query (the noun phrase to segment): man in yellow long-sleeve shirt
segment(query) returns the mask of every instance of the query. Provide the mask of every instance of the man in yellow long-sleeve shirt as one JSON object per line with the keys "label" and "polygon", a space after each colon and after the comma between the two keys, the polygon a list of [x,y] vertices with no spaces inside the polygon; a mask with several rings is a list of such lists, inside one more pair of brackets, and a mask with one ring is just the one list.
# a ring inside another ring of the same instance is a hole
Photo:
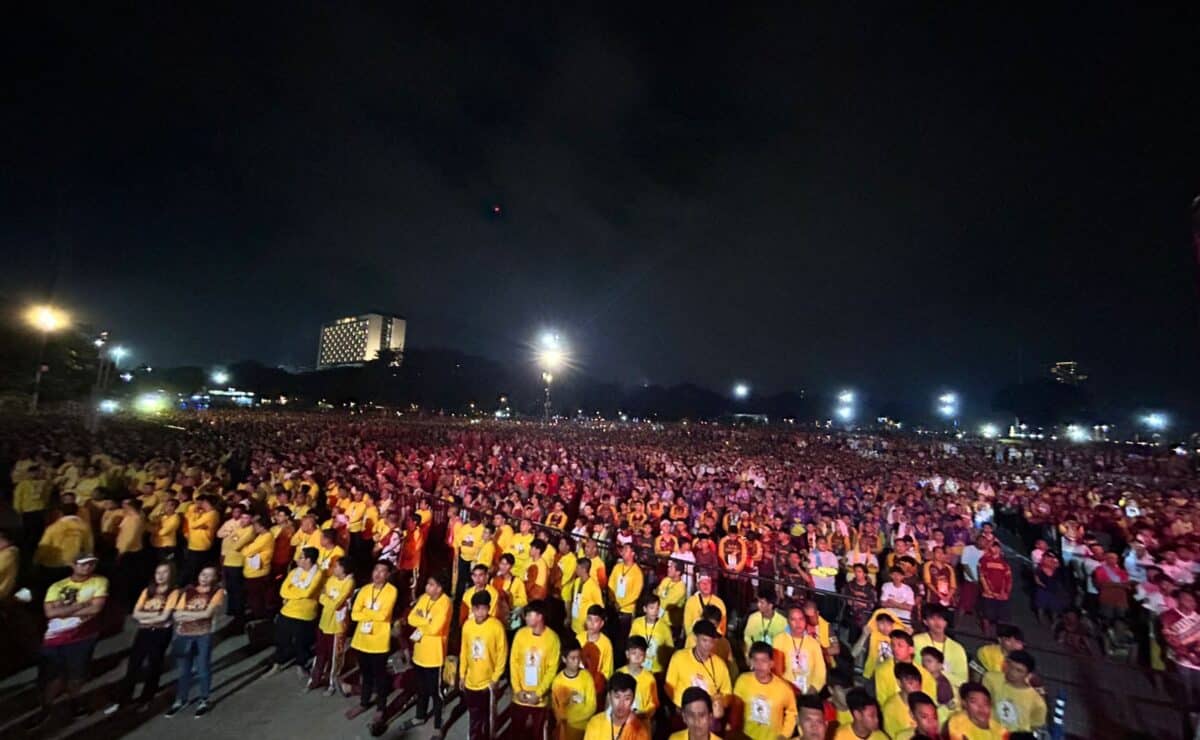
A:
{"label": "man in yellow long-sleeve shirt", "polygon": [[600,588],[596,580],[590,577],[591,561],[587,557],[578,560],[576,571],[577,577],[569,594],[564,594],[564,598],[570,619],[571,632],[578,634],[584,630],[588,608],[593,605],[603,606],[603,596]]}
{"label": "man in yellow long-sleeve shirt", "polygon": [[492,595],[485,590],[471,594],[471,618],[463,626],[459,664],[459,678],[462,683],[463,697],[469,716],[469,738],[484,738],[492,736],[494,728],[490,728],[491,705],[498,691],[498,683],[506,668],[507,644],[504,628],[496,618],[490,615],[492,604]]}
{"label": "man in yellow long-sleeve shirt", "polygon": [[45,529],[38,543],[34,556],[35,564],[48,569],[60,571],[72,568],[77,554],[93,552],[94,546],[92,530],[79,516],[76,504],[65,504],[61,506],[62,516]]}
{"label": "man in yellow long-sleeve shirt", "polygon": [[248,618],[254,620],[266,618],[269,614],[270,578],[271,563],[275,545],[275,537],[261,516],[256,515],[251,518],[252,535],[251,540],[240,549],[244,560],[243,569],[244,585]]}
{"label": "man in yellow long-sleeve shirt", "polygon": [[281,585],[280,594],[283,604],[276,621],[276,648],[273,665],[268,675],[277,672],[294,659],[301,679],[307,676],[307,668],[312,656],[318,606],[318,597],[322,584],[322,575],[316,565],[316,551],[312,548],[305,548],[298,566],[290,572]]}
{"label": "man in yellow long-sleeve shirt", "polygon": [[510,681],[513,693],[512,714],[512,731],[516,737],[532,731],[528,737],[541,738],[548,718],[548,695],[558,667],[560,656],[560,642],[556,633],[548,628],[545,623],[546,607],[544,601],[534,600],[525,607],[525,627],[519,630],[514,637],[510,654]]}
{"label": "man in yellow long-sleeve shirt", "polygon": [[711,622],[702,619],[695,623],[693,630],[696,642],[693,648],[676,651],[672,657],[666,673],[665,684],[667,696],[682,710],[684,690],[690,687],[701,687],[712,699],[716,719],[721,719],[725,705],[733,690],[727,664],[713,655],[713,647],[718,637],[717,629]]}
{"label": "man in yellow long-sleeve shirt", "polygon": [[391,574],[390,564],[385,561],[378,561],[373,568],[370,582],[359,590],[352,606],[350,617],[357,624],[350,646],[356,651],[362,684],[359,706],[348,709],[345,717],[351,719],[371,708],[373,696],[377,706],[376,722],[382,722],[390,689],[387,673],[387,657],[390,651],[392,617],[398,594],[396,588],[388,582]]}
{"label": "man in yellow long-sleeve shirt", "polygon": [[625,650],[625,640],[630,631],[637,607],[644,585],[644,578],[641,568],[634,562],[634,548],[629,542],[621,547],[621,562],[615,565],[608,585],[618,612],[617,644],[614,648],[622,655]]}
{"label": "man in yellow long-sleeve shirt", "polygon": [[418,685],[418,694],[415,717],[410,724],[410,728],[423,725],[428,717],[429,703],[432,699],[434,726],[435,730],[440,730],[442,721],[442,697],[440,689],[441,672],[445,660],[451,621],[451,602],[440,579],[434,575],[427,580],[424,594],[409,613],[407,619],[408,625],[414,629],[410,638],[413,643],[413,663],[416,669]]}
{"label": "man in yellow long-sleeve shirt", "polygon": [[614,676],[609,690],[608,703],[608,711],[599,713],[590,719],[585,729],[584,740],[611,740],[618,737],[622,740],[650,740],[650,734],[646,725],[633,711],[633,705],[637,692],[637,681],[630,674],[619,674]]}
{"label": "man in yellow long-sleeve shirt", "polygon": [[749,652],[751,672],[741,675],[736,682],[733,693],[737,700],[738,711],[734,713],[733,727],[752,740],[774,740],[791,737],[796,726],[797,710],[795,695],[789,684],[773,672],[774,662],[774,648],[765,642],[757,641],[751,644]]}

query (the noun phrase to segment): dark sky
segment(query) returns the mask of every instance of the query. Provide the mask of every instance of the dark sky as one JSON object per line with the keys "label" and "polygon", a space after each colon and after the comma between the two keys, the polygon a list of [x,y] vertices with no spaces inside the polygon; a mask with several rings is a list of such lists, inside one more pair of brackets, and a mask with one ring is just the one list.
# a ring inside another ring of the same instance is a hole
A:
{"label": "dark sky", "polygon": [[312,364],[320,322],[377,307],[407,316],[410,346],[450,346],[507,361],[523,360],[541,327],[558,327],[590,375],[630,383],[693,380],[723,389],[741,378],[763,391],[853,385],[881,395],[922,395],[945,385],[979,399],[996,386],[1059,359],[1079,359],[1103,395],[1176,404],[1193,397],[1200,371],[1200,338],[1188,204],[1200,190],[1200,24],[1197,9],[1141,10],[1128,3],[991,9],[898,4],[778,13],[735,8],[611,9],[607,15],[555,14],[514,5],[388,3],[388,10],[365,10],[348,3],[289,4],[228,14],[208,6],[147,2],[140,12],[68,6],[6,24],[0,191],[1,292],[22,300],[45,292],[132,347],[137,361],[161,364],[226,362],[249,357],[272,363]]}

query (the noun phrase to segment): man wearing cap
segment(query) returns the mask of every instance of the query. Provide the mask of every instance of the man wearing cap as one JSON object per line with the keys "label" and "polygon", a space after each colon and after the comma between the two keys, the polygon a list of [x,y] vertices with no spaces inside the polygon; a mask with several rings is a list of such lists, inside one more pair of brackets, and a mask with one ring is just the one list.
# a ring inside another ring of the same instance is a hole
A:
{"label": "man wearing cap", "polygon": [[682,628],[688,636],[686,646],[690,648],[694,643],[692,628],[702,617],[704,606],[712,605],[720,610],[722,617],[718,630],[723,636],[727,630],[727,609],[722,599],[714,593],[713,575],[709,572],[704,572],[699,575],[697,586],[697,592],[686,601],[683,611],[683,621]]}
{"label": "man wearing cap", "polygon": [[62,692],[64,685],[76,717],[87,714],[85,707],[78,704],[79,692],[85,678],[94,648],[99,636],[100,622],[98,618],[106,604],[109,587],[107,579],[94,573],[99,559],[90,553],[82,552],[75,557],[73,571],[70,576],[51,585],[44,598],[44,613],[48,621],[42,644],[42,659],[39,672],[39,683],[42,688],[41,711],[34,717],[34,726],[39,725],[48,718],[51,705]]}
{"label": "man wearing cap", "polygon": [[667,695],[682,711],[685,691],[691,687],[701,688],[712,698],[715,718],[720,719],[723,715],[724,703],[733,690],[728,667],[725,662],[713,657],[713,647],[719,635],[717,629],[711,622],[701,619],[694,624],[693,631],[695,646],[691,649],[678,650],[672,657],[667,670],[665,681]]}

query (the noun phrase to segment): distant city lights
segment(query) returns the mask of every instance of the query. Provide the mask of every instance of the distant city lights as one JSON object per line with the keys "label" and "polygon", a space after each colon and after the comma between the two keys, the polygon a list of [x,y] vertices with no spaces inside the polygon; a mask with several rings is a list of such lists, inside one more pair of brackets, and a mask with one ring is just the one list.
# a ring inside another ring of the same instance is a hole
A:
{"label": "distant city lights", "polygon": [[999,429],[996,424],[986,423],[980,427],[980,433],[984,438],[993,439],[999,436]]}
{"label": "distant city lights", "polygon": [[1073,442],[1080,443],[1091,441],[1092,437],[1090,431],[1083,427],[1073,424],[1067,426],[1066,433],[1067,439]]}

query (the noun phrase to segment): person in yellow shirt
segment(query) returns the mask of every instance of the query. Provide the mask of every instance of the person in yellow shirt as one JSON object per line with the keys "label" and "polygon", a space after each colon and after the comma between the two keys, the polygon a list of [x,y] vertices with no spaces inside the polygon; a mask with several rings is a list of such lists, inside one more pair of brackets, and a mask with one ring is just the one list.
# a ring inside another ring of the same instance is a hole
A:
{"label": "person in yellow shirt", "polygon": [[178,501],[174,499],[166,499],[161,504],[157,514],[152,516],[150,522],[150,544],[155,550],[160,561],[170,559],[178,547],[179,532],[182,518],[178,512]]}
{"label": "person in yellow shirt", "polygon": [[318,548],[318,553],[317,564],[323,573],[329,573],[333,562],[345,556],[345,552],[341,546],[337,544],[337,532],[333,529],[324,529],[320,531],[320,544]]}
{"label": "person in yellow shirt", "polygon": [[472,608],[472,597],[477,593],[487,593],[489,597],[490,616],[497,616],[501,601],[498,592],[488,581],[488,569],[482,565],[475,565],[471,571],[471,584],[463,595],[458,615],[458,624],[463,625],[470,619]]}
{"label": "person in yellow shirt", "polygon": [[893,739],[900,731],[916,726],[909,708],[908,697],[913,694],[920,692],[921,682],[921,675],[914,665],[899,663],[894,666],[895,679],[899,688],[899,692],[884,700],[880,709],[882,729]]}
{"label": "person in yellow shirt", "polygon": [[316,564],[316,551],[306,547],[299,564],[284,580],[280,588],[282,604],[275,626],[276,644],[273,665],[266,675],[273,675],[295,660],[297,672],[303,679],[307,676],[315,635],[319,593],[322,585],[322,575]]}
{"label": "person in yellow shirt", "polygon": [[94,545],[92,530],[78,515],[78,507],[74,504],[63,504],[61,508],[62,516],[48,526],[42,534],[34,555],[34,563],[53,572],[67,570],[73,567],[77,554],[92,552]]}
{"label": "person in yellow shirt", "polygon": [[900,690],[895,677],[895,665],[902,663],[913,664],[921,675],[922,683],[920,690],[931,696],[936,696],[937,691],[936,682],[922,666],[913,663],[915,656],[912,637],[908,632],[898,629],[891,632],[890,643],[893,657],[879,665],[874,674],[875,698],[884,702]]}
{"label": "person in yellow shirt", "polygon": [[789,632],[781,633],[774,638],[772,645],[774,652],[775,672],[799,694],[816,693],[824,688],[826,680],[826,666],[819,641],[809,635],[805,628],[805,616],[803,608],[799,606],[791,606],[788,611]]}
{"label": "person in yellow shirt", "polygon": [[251,516],[252,537],[240,550],[243,560],[243,574],[247,613],[250,620],[265,619],[269,614],[271,582],[270,573],[276,538],[260,515]]}
{"label": "person in yellow shirt", "polygon": [[559,554],[556,565],[559,571],[557,578],[558,582],[558,589],[560,594],[568,592],[575,580],[578,560],[571,538],[567,535],[563,535],[559,540],[557,549]]}
{"label": "person in yellow shirt", "polygon": [[776,636],[788,630],[788,621],[786,617],[778,612],[775,607],[776,595],[774,588],[770,587],[763,587],[759,592],[756,604],[757,610],[748,616],[743,633],[743,642],[747,658],[749,658],[749,649],[756,642],[762,642],[772,646]]}
{"label": "person in yellow shirt", "polygon": [[468,513],[467,523],[463,526],[458,527],[454,535],[453,545],[458,554],[455,600],[459,600],[469,584],[471,569],[483,544],[483,527],[478,511],[473,510]]}
{"label": "person in yellow shirt", "polygon": [[1009,732],[1034,732],[1046,725],[1047,711],[1045,701],[1037,691],[1029,685],[1029,677],[1036,668],[1033,656],[1024,650],[1014,650],[1006,655],[1002,672],[989,672],[984,675],[982,683],[991,695],[994,715]]}
{"label": "person in yellow shirt", "polygon": [[864,628],[864,632],[859,642],[865,641],[865,654],[863,664],[863,677],[868,680],[872,679],[878,666],[892,657],[890,635],[897,629],[903,630],[898,621],[891,613],[885,610],[878,610],[868,621]]}
{"label": "person in yellow shirt", "polygon": [[492,587],[499,596],[499,603],[496,609],[496,617],[511,635],[524,624],[523,609],[529,602],[523,581],[515,577],[511,571],[515,560],[510,553],[504,553],[498,562],[497,574],[492,580]]}
{"label": "person in yellow shirt", "polygon": [[1012,651],[1021,650],[1025,647],[1022,630],[1018,626],[1001,624],[996,627],[996,642],[981,646],[976,653],[976,658],[983,671],[978,671],[980,676],[988,672],[1002,672],[1005,657]]}
{"label": "person in yellow shirt", "polygon": [[584,740],[613,740],[618,737],[622,740],[650,740],[650,733],[648,727],[634,711],[633,706],[636,700],[638,684],[635,678],[628,674],[621,673],[614,676],[608,694],[608,710],[595,715],[588,721],[584,735]]}
{"label": "person in yellow shirt", "polygon": [[672,657],[665,676],[666,695],[682,709],[683,691],[689,687],[700,687],[711,697],[714,714],[719,721],[724,715],[725,706],[733,690],[727,664],[713,655],[714,645],[719,636],[716,627],[708,620],[700,620],[694,624],[695,647],[676,651]]}
{"label": "person in yellow shirt", "polygon": [[535,600],[526,605],[524,612],[525,626],[516,632],[510,651],[509,676],[513,697],[510,711],[512,715],[511,732],[518,737],[530,732],[529,737],[540,738],[548,719],[548,701],[551,687],[559,664],[561,648],[559,638],[554,631],[547,628],[545,621],[546,607],[544,602]]}
{"label": "person in yellow shirt", "polygon": [[621,562],[615,565],[608,586],[617,609],[619,621],[617,634],[623,639],[629,632],[644,585],[644,578],[642,570],[636,563],[634,549],[631,543],[626,543],[621,548]]}
{"label": "person in yellow shirt", "polygon": [[254,537],[250,513],[239,506],[234,506],[230,519],[219,527],[217,535],[221,542],[221,558],[223,569],[223,585],[226,589],[227,603],[227,614],[236,618],[240,618],[244,609],[244,582],[243,578],[244,560],[241,550]]}
{"label": "person in yellow shirt", "polygon": [[345,716],[350,720],[369,709],[374,698],[377,708],[375,719],[376,724],[382,723],[385,714],[387,698],[391,688],[387,672],[387,657],[390,651],[392,617],[398,594],[396,589],[389,581],[391,566],[385,561],[379,561],[373,566],[370,583],[359,589],[352,606],[350,619],[357,624],[350,645],[356,652],[362,685],[359,705],[348,709]]}
{"label": "person in yellow shirt", "polygon": [[494,535],[493,540],[497,548],[497,552],[500,554],[508,552],[514,533],[503,514],[497,513],[493,518]]}
{"label": "person in yellow shirt", "polygon": [[626,665],[617,671],[632,676],[636,682],[636,688],[633,705],[633,711],[653,735],[653,719],[659,707],[656,676],[644,666],[648,661],[646,656],[648,644],[644,637],[634,635],[628,638],[626,652]]}
{"label": "person in yellow shirt", "polygon": [[488,523],[483,526],[483,540],[473,563],[473,565],[483,565],[488,569],[489,574],[495,569],[498,552],[497,546],[495,540],[495,525]]}
{"label": "person in yellow shirt", "polygon": [[847,693],[847,701],[852,719],[851,724],[839,725],[831,740],[889,740],[888,736],[880,730],[880,715],[878,703],[868,695],[865,690],[856,688]]}
{"label": "person in yellow shirt", "polygon": [[219,517],[209,496],[203,495],[188,509],[186,517],[187,529],[187,550],[185,554],[182,582],[189,583],[193,581],[201,569],[213,562],[211,550],[219,527]]}
{"label": "person in yellow shirt", "polygon": [[668,619],[662,616],[660,598],[652,592],[647,596],[643,605],[643,616],[633,620],[629,634],[630,641],[636,636],[646,642],[644,667],[653,674],[661,675],[669,661],[673,646],[673,639]]}
{"label": "person in yellow shirt", "polygon": [[547,543],[539,538],[535,538],[530,544],[530,561],[525,574],[525,589],[530,599],[545,599],[548,595],[549,577],[552,560],[547,558]]}
{"label": "person in yellow shirt", "polygon": [[19,568],[19,551],[8,532],[0,529],[0,610],[3,606],[14,594],[16,590],[16,585]]}
{"label": "person in yellow shirt", "polygon": [[919,734],[929,738],[940,738],[939,729],[941,725],[937,709],[932,698],[920,691],[916,691],[909,694],[907,698],[908,710],[912,720],[912,726],[898,731],[892,735],[892,740],[911,740]]}
{"label": "person in yellow shirt", "polygon": [[53,488],[40,464],[31,462],[25,474],[18,479],[18,472],[14,470],[13,508],[22,518],[22,530],[26,535],[28,544],[36,542],[43,532],[46,519],[46,511],[49,505]]}
{"label": "person in yellow shirt", "polygon": [[564,600],[570,621],[571,632],[576,633],[583,632],[588,610],[593,605],[603,606],[603,596],[600,588],[596,580],[590,577],[591,561],[587,558],[578,559],[576,571],[576,578],[569,593],[564,593]]}
{"label": "person in yellow shirt", "polygon": [[292,534],[291,545],[295,552],[294,559],[299,560],[301,550],[306,547],[321,547],[322,532],[316,527],[316,518],[310,515],[305,515],[301,519],[298,529]]}
{"label": "person in yellow shirt", "polygon": [[614,655],[612,643],[603,632],[606,620],[604,606],[593,605],[589,607],[585,622],[585,630],[575,635],[582,648],[583,664],[596,682],[596,696],[604,696],[606,682],[611,678],[614,665]]}
{"label": "person in yellow shirt", "polygon": [[321,611],[317,627],[315,655],[306,689],[313,689],[327,683],[326,695],[330,696],[337,690],[340,671],[340,657],[344,652],[345,633],[349,625],[348,602],[354,591],[354,580],[347,559],[343,558],[334,564],[331,571],[324,581],[318,601]]}
{"label": "person in yellow shirt", "polygon": [[655,589],[655,593],[659,599],[661,612],[677,635],[683,632],[683,609],[687,596],[687,589],[683,579],[682,567],[679,561],[673,559],[668,561],[666,575],[658,584]]}
{"label": "person in yellow shirt", "polygon": [[1006,728],[992,716],[992,698],[989,691],[980,683],[968,682],[960,686],[959,693],[963,709],[951,715],[944,725],[943,735],[946,740],[1007,740],[1009,734]]}
{"label": "person in yellow shirt", "polygon": [[563,647],[563,669],[554,679],[551,685],[551,702],[556,724],[555,740],[583,740],[589,720],[596,711],[596,685],[593,678],[582,665],[582,649],[578,643],[570,639]]}
{"label": "person in yellow shirt", "polygon": [[792,737],[797,721],[797,707],[793,687],[773,673],[775,660],[773,647],[764,641],[756,641],[750,646],[749,657],[751,672],[739,676],[733,690],[736,711],[732,712],[731,726],[752,740],[775,740]]}
{"label": "person in yellow shirt", "polygon": [[440,690],[441,672],[446,657],[447,641],[451,624],[451,602],[439,577],[431,576],[427,580],[424,594],[408,614],[407,624],[414,629],[409,638],[413,645],[413,663],[417,671],[418,691],[415,717],[410,724],[410,729],[424,724],[428,717],[429,703],[432,699],[434,726],[435,730],[440,730],[442,721],[442,695]]}
{"label": "person in yellow shirt", "polygon": [[680,713],[686,728],[670,735],[668,740],[722,740],[712,730],[715,721],[713,700],[704,689],[696,686],[689,686],[682,693],[679,700],[681,708]]}
{"label": "person in yellow shirt", "polygon": [[509,547],[505,552],[510,552],[514,555],[515,563],[513,571],[518,578],[524,579],[531,561],[530,546],[534,539],[531,521],[522,518],[519,525],[519,532],[512,536]]}
{"label": "person in yellow shirt", "polygon": [[685,647],[690,647],[692,643],[692,629],[696,622],[701,619],[703,608],[708,605],[715,605],[721,612],[723,618],[717,629],[723,636],[727,630],[727,609],[722,599],[714,593],[714,583],[712,575],[708,573],[702,573],[697,580],[697,592],[686,601],[683,611],[683,621],[682,628],[689,637]]}
{"label": "person in yellow shirt", "polygon": [[507,642],[504,629],[500,622],[491,615],[492,595],[485,590],[471,594],[471,617],[463,627],[458,668],[464,702],[469,716],[468,738],[487,738],[493,736],[494,729],[490,725],[492,710],[499,694],[499,682],[506,666]]}
{"label": "person in yellow shirt", "polygon": [[923,607],[923,621],[927,631],[914,635],[914,647],[918,655],[925,647],[934,647],[943,654],[943,673],[955,690],[969,679],[969,665],[965,649],[961,644],[946,634],[948,623],[948,610],[938,605],[930,604]]}

